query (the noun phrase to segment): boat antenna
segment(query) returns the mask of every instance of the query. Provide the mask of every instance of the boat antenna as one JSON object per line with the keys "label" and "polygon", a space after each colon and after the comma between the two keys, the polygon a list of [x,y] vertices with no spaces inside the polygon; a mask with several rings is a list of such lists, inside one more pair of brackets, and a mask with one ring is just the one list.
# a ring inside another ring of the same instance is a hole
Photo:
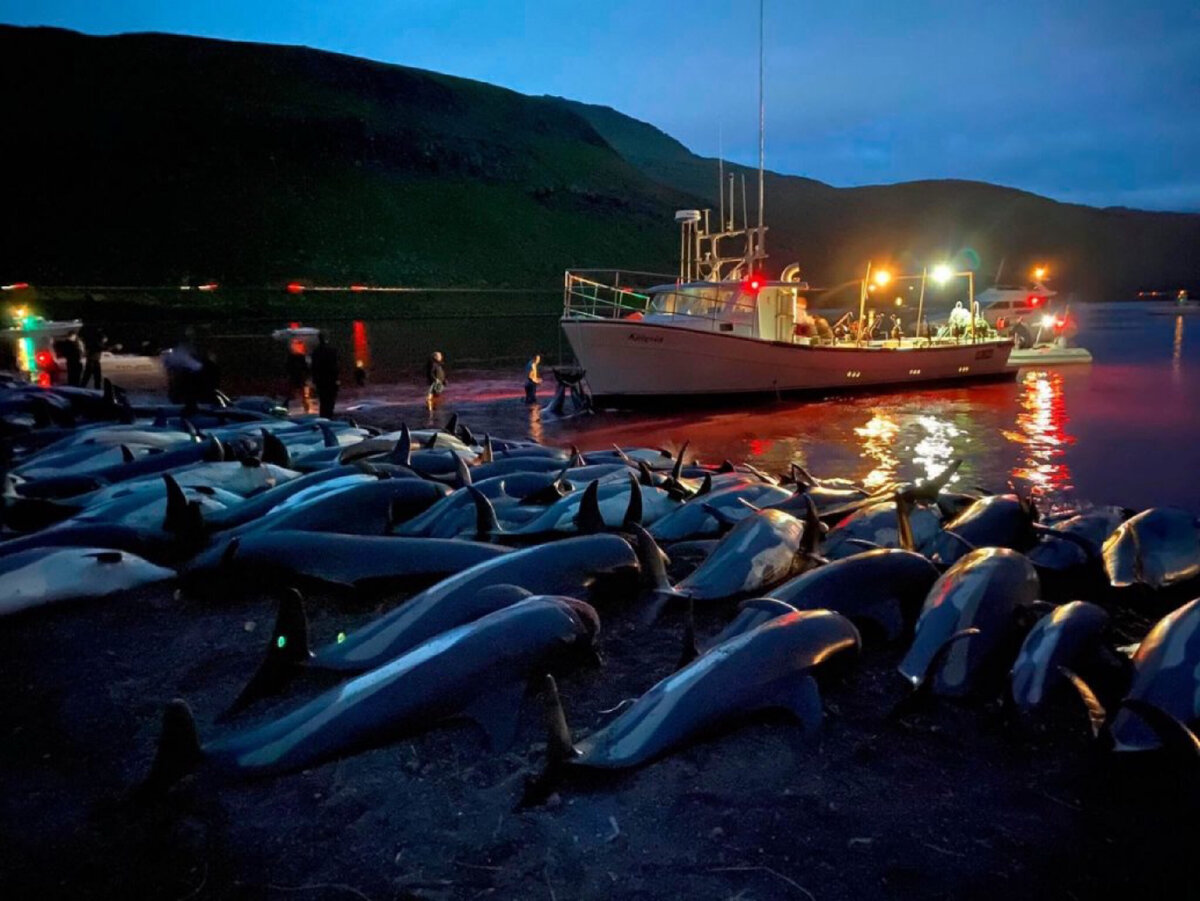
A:
{"label": "boat antenna", "polygon": [[729,203],[729,212],[728,223],[726,230],[732,232],[735,226],[735,216],[736,210],[734,188],[735,174],[731,171],[728,175]]}
{"label": "boat antenna", "polygon": [[745,173],[743,172],[741,176],[743,207],[743,222],[744,228],[749,229],[748,208]]}
{"label": "boat antenna", "polygon": [[764,12],[765,0],[760,0],[759,67],[759,151],[758,196],[757,253],[758,257],[765,257],[764,208],[764,174],[765,128],[764,78]]}
{"label": "boat antenna", "polygon": [[721,229],[724,230],[725,220],[724,187],[725,183],[723,165],[723,130],[720,122],[718,128],[718,160],[719,174],[718,189],[720,205],[720,219]]}

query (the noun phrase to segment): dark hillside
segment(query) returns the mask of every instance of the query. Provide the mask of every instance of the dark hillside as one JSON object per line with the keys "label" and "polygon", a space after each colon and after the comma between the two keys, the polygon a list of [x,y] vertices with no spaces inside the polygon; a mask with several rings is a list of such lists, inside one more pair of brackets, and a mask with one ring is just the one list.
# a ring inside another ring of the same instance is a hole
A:
{"label": "dark hillside", "polygon": [[[812,280],[829,285],[855,276],[869,259],[889,261],[919,271],[920,266],[970,249],[979,257],[982,286],[989,284],[1002,258],[1008,261],[1004,280],[1019,279],[1034,261],[1048,261],[1057,276],[1057,283],[1086,297],[1101,299],[1125,298],[1144,288],[1200,286],[1200,215],[1135,211],[1122,208],[1101,209],[1061,203],[1026,192],[979,182],[947,180],[839,189],[811,179],[768,173],[766,183],[766,220],[771,229],[768,239],[773,271],[794,260],[801,262]],[[716,203],[717,161],[692,154],[684,146],[652,126],[606,108],[559,99],[560,104],[586,118],[617,151],[658,182]],[[728,164],[725,170],[747,175],[753,218],[756,171]]]}
{"label": "dark hillside", "polygon": [[4,143],[5,257],[0,265],[9,280],[140,283],[212,278],[247,283],[289,279],[436,284],[537,284],[556,280],[564,267],[619,261],[659,267],[669,265],[674,236],[660,224],[681,200],[620,158],[585,121],[556,103],[465,80],[306,49],[154,35],[93,38],[59,30],[0,28],[0,93],[11,129]]}

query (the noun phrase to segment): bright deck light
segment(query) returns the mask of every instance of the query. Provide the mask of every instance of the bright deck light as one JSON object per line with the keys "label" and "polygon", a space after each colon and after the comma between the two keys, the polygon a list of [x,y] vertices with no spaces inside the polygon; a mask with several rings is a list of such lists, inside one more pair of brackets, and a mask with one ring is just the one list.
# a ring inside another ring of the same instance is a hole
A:
{"label": "bright deck light", "polygon": [[1045,278],[1048,270],[1044,267],[1040,266],[1034,269],[1034,278],[1040,281]]}
{"label": "bright deck light", "polygon": [[936,283],[943,285],[953,277],[953,269],[948,264],[938,264],[932,269],[931,276]]}
{"label": "bright deck light", "polygon": [[874,280],[877,285],[881,287],[886,285],[890,282],[892,277],[890,272],[881,269],[874,272]]}
{"label": "bright deck light", "polygon": [[1044,314],[1041,320],[1041,324],[1043,328],[1052,328],[1055,324],[1055,316],[1048,314]]}

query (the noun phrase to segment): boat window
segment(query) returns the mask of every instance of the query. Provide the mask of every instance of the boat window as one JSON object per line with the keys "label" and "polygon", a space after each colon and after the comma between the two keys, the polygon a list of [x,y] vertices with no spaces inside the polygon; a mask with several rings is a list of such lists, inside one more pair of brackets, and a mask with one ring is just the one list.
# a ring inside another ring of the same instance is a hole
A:
{"label": "boat window", "polygon": [[683,286],[653,294],[650,303],[650,312],[705,317],[718,316],[737,294],[737,290],[721,288],[715,285],[698,285],[694,286]]}

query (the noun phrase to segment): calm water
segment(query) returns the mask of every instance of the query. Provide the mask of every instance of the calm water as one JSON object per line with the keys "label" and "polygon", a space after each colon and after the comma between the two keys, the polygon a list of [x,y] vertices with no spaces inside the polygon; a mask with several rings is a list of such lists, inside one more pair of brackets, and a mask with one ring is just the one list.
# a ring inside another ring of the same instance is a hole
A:
{"label": "calm water", "polygon": [[546,439],[573,439],[593,449],[610,443],[678,445],[690,438],[692,450],[704,460],[745,459],[769,469],[781,469],[795,459],[819,475],[849,476],[875,487],[893,479],[935,476],[954,457],[965,459],[955,484],[1000,489],[1010,480],[1038,496],[1046,508],[1109,503],[1138,507],[1172,503],[1200,511],[1200,314],[1156,315],[1143,304],[1079,307],[1080,330],[1076,343],[1093,351],[1094,364],[1021,371],[1015,383],[777,404],[740,411],[683,412],[676,415],[606,414],[546,429]]}

